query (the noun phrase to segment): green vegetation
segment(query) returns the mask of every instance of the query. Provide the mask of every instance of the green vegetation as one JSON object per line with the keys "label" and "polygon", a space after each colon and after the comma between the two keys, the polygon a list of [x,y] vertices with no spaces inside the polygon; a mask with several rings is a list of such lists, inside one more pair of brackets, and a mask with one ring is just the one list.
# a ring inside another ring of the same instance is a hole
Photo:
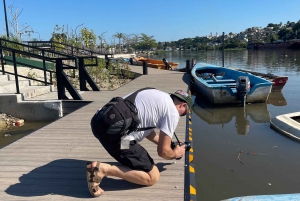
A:
{"label": "green vegetation", "polygon": [[[118,62],[110,63],[107,69],[106,67],[105,60],[103,59],[98,59],[98,65],[96,66],[92,66],[86,67],[87,70],[89,74],[93,79],[98,86],[103,90],[103,89],[112,90],[117,88],[128,82],[134,78],[134,74],[130,70],[127,62],[123,62],[123,63]],[[89,64],[90,62],[91,61],[85,60],[85,64]],[[78,76],[75,76],[74,81],[78,80]]]}

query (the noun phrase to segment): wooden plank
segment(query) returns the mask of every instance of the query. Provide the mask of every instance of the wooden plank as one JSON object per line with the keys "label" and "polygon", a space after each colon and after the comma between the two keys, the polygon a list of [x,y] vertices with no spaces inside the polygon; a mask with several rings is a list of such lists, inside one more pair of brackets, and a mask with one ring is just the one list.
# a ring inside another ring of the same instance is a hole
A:
{"label": "wooden plank", "polygon": [[[148,75],[142,75],[127,84],[113,91],[87,92],[81,94],[84,100],[93,102],[82,107],[62,118],[5,147],[0,150],[0,200],[90,200],[91,197],[86,184],[85,171],[85,167],[86,161],[98,160],[112,164],[117,163],[105,150],[93,135],[90,128],[90,120],[94,113],[114,96],[122,96],[137,89],[145,87],[153,87],[171,94],[178,89],[186,90],[189,82],[189,77],[185,73],[172,71],[148,68]],[[154,185],[150,187],[144,187],[127,182],[117,178],[109,177],[104,179],[101,184],[106,193],[98,199],[106,201],[117,201],[115,200],[131,201],[136,199],[144,201],[155,200],[184,200],[184,158],[177,161],[161,159],[157,154],[156,145],[144,139],[141,144],[145,147],[158,166],[161,172],[160,180]],[[184,141],[185,135],[186,118],[181,118],[176,131],[178,138]],[[137,73],[142,74],[144,69],[140,66],[130,66],[131,70]]]}

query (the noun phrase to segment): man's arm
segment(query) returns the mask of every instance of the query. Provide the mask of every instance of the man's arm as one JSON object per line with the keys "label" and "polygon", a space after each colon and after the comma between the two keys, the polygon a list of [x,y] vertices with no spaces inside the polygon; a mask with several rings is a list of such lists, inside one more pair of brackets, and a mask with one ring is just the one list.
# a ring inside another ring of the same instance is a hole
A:
{"label": "man's arm", "polygon": [[185,151],[185,147],[183,146],[181,146],[177,145],[172,151],[171,144],[171,138],[166,134],[162,131],[160,131],[158,143],[157,150],[159,156],[165,159],[171,160],[170,159],[180,158],[184,155]]}
{"label": "man's arm", "polygon": [[156,133],[153,129],[148,136],[146,138],[157,145],[158,145],[159,137],[158,133],[157,135]]}

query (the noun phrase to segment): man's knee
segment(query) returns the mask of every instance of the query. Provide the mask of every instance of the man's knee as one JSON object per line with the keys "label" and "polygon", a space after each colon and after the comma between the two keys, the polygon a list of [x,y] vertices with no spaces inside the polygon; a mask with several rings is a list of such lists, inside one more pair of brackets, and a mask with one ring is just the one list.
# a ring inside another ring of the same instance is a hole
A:
{"label": "man's knee", "polygon": [[151,171],[149,172],[148,173],[150,177],[150,179],[147,185],[148,186],[154,185],[158,180],[160,176],[159,170],[158,170],[157,166],[154,165]]}

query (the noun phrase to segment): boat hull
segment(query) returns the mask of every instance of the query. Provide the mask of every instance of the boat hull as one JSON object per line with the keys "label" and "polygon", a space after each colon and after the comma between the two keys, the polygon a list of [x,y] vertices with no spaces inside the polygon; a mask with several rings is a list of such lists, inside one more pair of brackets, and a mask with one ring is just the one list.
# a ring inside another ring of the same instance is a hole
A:
{"label": "boat hull", "polygon": [[257,76],[261,77],[270,81],[273,83],[272,86],[272,92],[277,92],[282,91],[283,87],[284,87],[288,80],[288,77],[286,76],[277,76],[273,74],[269,73],[262,73],[248,70],[244,69],[234,69],[240,71],[250,73]]}
{"label": "boat hull", "polygon": [[144,58],[138,59],[137,57],[136,62],[136,64],[139,66],[143,66],[143,63],[144,61],[147,62],[147,67],[155,68],[157,69],[170,70],[174,70],[178,68],[179,63],[173,62],[169,62],[170,65],[172,69],[167,69],[167,68],[164,62],[161,60],[150,59]]}
{"label": "boat hull", "polygon": [[283,88],[288,80],[288,77],[277,77],[273,79],[272,80],[273,84],[272,87],[272,91],[282,91]]}
{"label": "boat hull", "polygon": [[[238,97],[236,86],[236,81],[239,76],[248,76],[251,84],[251,88],[246,97],[246,103],[266,102],[271,91],[272,87],[272,82],[268,81],[267,80],[251,74],[230,69],[218,66],[207,64],[203,64],[199,63],[193,68],[192,73],[194,92],[196,93],[196,97],[203,96],[208,100],[214,104],[238,104],[242,102]],[[218,79],[216,83],[210,79],[208,80],[198,77],[198,74],[208,73],[212,73],[217,74],[222,72],[225,76],[217,76]]]}

